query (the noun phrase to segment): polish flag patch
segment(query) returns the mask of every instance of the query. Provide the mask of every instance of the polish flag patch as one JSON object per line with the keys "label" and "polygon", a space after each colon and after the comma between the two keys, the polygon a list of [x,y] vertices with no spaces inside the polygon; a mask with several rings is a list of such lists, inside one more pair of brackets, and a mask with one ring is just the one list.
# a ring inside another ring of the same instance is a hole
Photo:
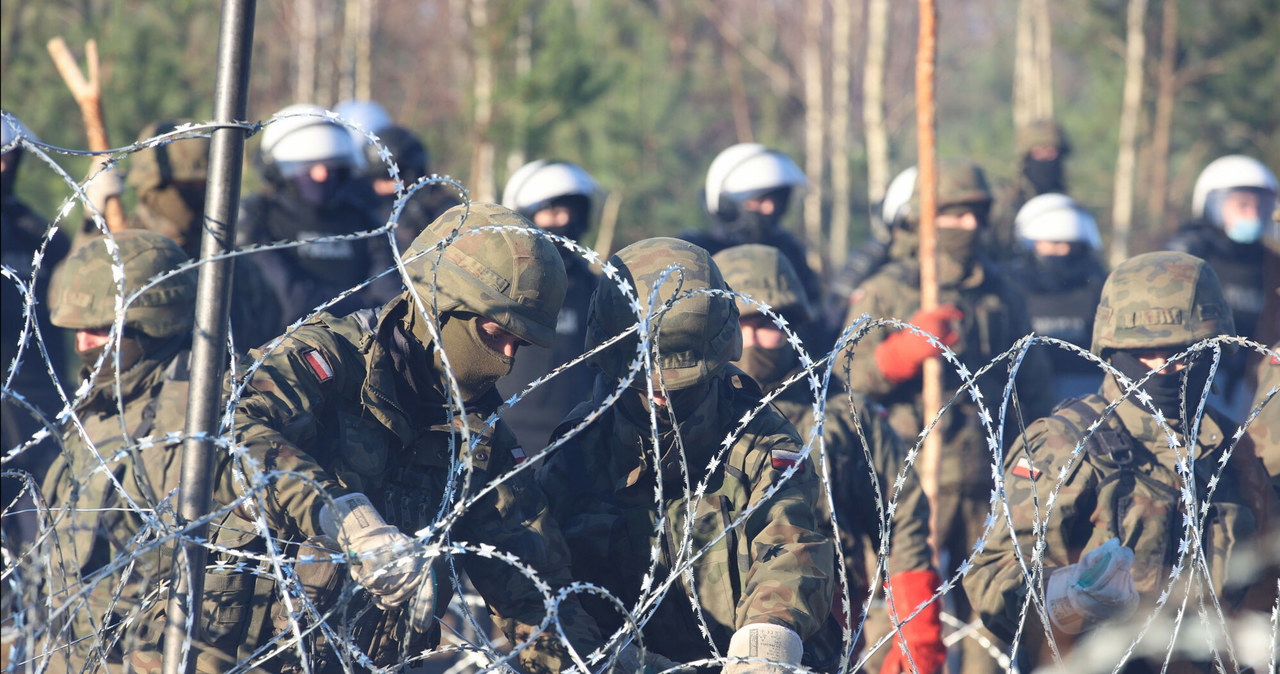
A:
{"label": "polish flag patch", "polygon": [[523,462],[527,457],[522,447],[517,446],[511,449],[511,453],[517,465]]}
{"label": "polish flag patch", "polygon": [[793,452],[780,449],[776,449],[771,452],[772,465],[775,469],[782,470],[788,469],[799,464],[802,457],[801,452]]}
{"label": "polish flag patch", "polygon": [[1031,463],[1028,458],[1024,456],[1019,458],[1012,470],[1012,474],[1018,477],[1035,480],[1043,473]]}
{"label": "polish flag patch", "polygon": [[332,368],[324,354],[314,349],[310,349],[302,353],[302,358],[312,370],[322,384],[333,378],[334,374]]}

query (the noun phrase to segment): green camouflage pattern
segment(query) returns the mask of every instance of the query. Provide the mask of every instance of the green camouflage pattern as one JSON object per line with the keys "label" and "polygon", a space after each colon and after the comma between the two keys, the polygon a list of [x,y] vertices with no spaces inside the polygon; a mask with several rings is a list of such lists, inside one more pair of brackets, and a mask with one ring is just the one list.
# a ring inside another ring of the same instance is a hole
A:
{"label": "green camouflage pattern", "polygon": [[[1106,378],[1101,391],[1032,424],[1006,457],[1004,468],[1005,488],[1018,547],[1029,564],[1037,535],[1043,535],[1045,578],[1055,569],[1078,562],[1081,555],[1115,536],[1134,551],[1134,580],[1142,601],[1136,616],[1149,616],[1161,591],[1168,590],[1183,531],[1185,505],[1178,498],[1184,481],[1175,473],[1176,454],[1152,415],[1132,400],[1122,401],[1075,462],[1067,464],[1084,431],[1121,392],[1113,377]],[[1273,599],[1276,585],[1274,569],[1252,578],[1228,576],[1233,563],[1255,554],[1258,535],[1275,527],[1280,506],[1255,455],[1238,447],[1217,479],[1221,457],[1231,444],[1236,426],[1211,407],[1201,419],[1198,436],[1189,443],[1179,422],[1171,423],[1183,450],[1197,457],[1194,466],[1197,501],[1207,512],[1200,538],[1212,585],[1229,617],[1241,603],[1260,598],[1263,605]],[[1007,519],[1001,516],[963,584],[987,627],[1007,639],[1016,631],[1029,584],[1019,567]],[[1033,609],[1023,630],[1022,671],[1052,661],[1043,643],[1044,629]],[[1190,556],[1182,560],[1182,573],[1170,596],[1182,597],[1192,564]],[[1063,469],[1066,474],[1046,523],[1047,504]],[[1055,632],[1059,647],[1069,651],[1073,640]],[[1178,599],[1172,599],[1162,609],[1170,617],[1178,608]],[[1206,506],[1207,486],[1215,485],[1210,506]]]}
{"label": "green camouflage pattern", "polygon": [[[950,207],[965,205],[971,205],[983,209],[988,208],[994,197],[983,171],[980,166],[968,160],[952,158],[940,159],[937,168],[937,208],[939,212]],[[917,180],[911,196],[907,221],[913,230],[918,228],[921,215],[920,194],[920,180]]]}
{"label": "green camouflage pattern", "polygon": [[1056,120],[1049,118],[1043,118],[1031,122],[1019,129],[1017,146],[1019,155],[1026,155],[1033,147],[1053,147],[1058,149],[1060,154],[1069,152],[1071,147],[1065,133],[1060,125]]}
{"label": "green camouflage pattern", "polygon": [[[1280,494],[1280,393],[1276,393],[1248,427],[1245,438],[1253,444],[1255,452],[1263,461],[1274,489]],[[1273,355],[1262,358],[1257,371],[1258,385],[1253,407],[1261,405],[1273,388],[1280,386],[1280,355]],[[1273,352],[1280,353],[1280,344],[1275,344],[1270,347]]]}
{"label": "green camouflage pattern", "polygon": [[[430,360],[430,346],[417,345],[398,357],[396,331],[404,333],[411,300],[405,295],[377,310],[365,310],[340,318],[324,313],[298,330],[270,354],[253,351],[251,357],[265,359],[236,408],[237,436],[256,463],[243,466],[248,472],[289,471],[272,477],[258,504],[279,538],[298,542],[321,534],[318,516],[325,494],[334,498],[353,491],[367,494],[386,521],[410,535],[436,522],[449,479],[451,458],[471,468],[470,485],[454,497],[455,504],[512,469],[525,455],[504,421],[484,431],[482,421],[502,403],[495,390],[468,406],[468,416],[447,422],[448,398]],[[450,530],[453,540],[490,545],[519,556],[551,584],[568,582],[566,552],[557,528],[546,519],[544,499],[528,471],[502,484],[472,505]],[[544,617],[542,596],[528,580],[500,561],[468,555],[456,558],[496,615],[505,620],[510,633],[530,634]],[[558,671],[570,664],[566,652],[553,635],[543,635],[535,645],[523,651],[518,660],[525,671]],[[404,625],[397,609],[383,622],[396,628],[372,630],[375,661],[384,666],[398,661]],[[562,607],[561,622],[575,645],[599,638],[571,601]],[[482,439],[473,450],[460,440],[463,423]],[[408,358],[417,383],[411,388],[396,358]],[[450,592],[442,582],[436,605],[442,611],[448,604]],[[449,578],[446,559],[439,558],[436,578]],[[317,357],[329,367],[318,369]],[[428,641],[439,640],[438,628]]]}
{"label": "green camouflage pattern", "polygon": [[[137,190],[154,189],[176,182],[203,182],[207,180],[210,140],[206,137],[193,136],[182,138],[159,146],[141,148],[130,156],[126,184]],[[170,120],[149,125],[140,134],[137,140],[141,142],[172,131],[182,124],[192,120]]]}
{"label": "green camouflage pattern", "polygon": [[[162,506],[180,484],[181,444],[176,442],[141,443],[143,439],[184,432],[186,420],[189,352],[179,339],[169,339],[120,376],[123,407],[117,406],[113,378],[100,377],[76,411],[85,432],[68,424],[63,437],[63,448],[45,477],[42,489],[52,527],[46,544],[52,564],[48,587],[53,607],[62,607],[67,632],[58,639],[71,646],[46,654],[50,671],[78,671],[93,658],[97,634],[105,645],[119,639],[104,657],[110,663],[128,662],[134,671],[159,673],[162,654],[163,615],[174,547],[167,544],[142,552],[155,536],[129,500],[160,518],[168,526],[175,526],[172,505]],[[247,611],[251,577],[211,571],[201,615],[207,627],[204,640],[193,645],[198,671],[210,674],[227,669],[226,652],[234,655],[240,640],[230,619]],[[244,559],[235,552],[261,552],[265,549],[250,533],[253,526],[230,514],[213,520],[209,534],[213,544],[232,552],[211,551],[209,563],[234,565]],[[235,496],[225,464],[213,476],[215,501],[227,502]],[[107,568],[124,558],[134,560],[121,585],[121,573]],[[74,595],[84,591],[91,584],[83,601]]]}
{"label": "green camouflage pattern", "polygon": [[[790,261],[775,247],[759,244],[745,244],[726,249],[714,255],[713,259],[730,288],[768,305],[776,312],[786,315],[789,321],[806,322],[813,318],[813,309],[800,279]],[[758,306],[739,299],[736,302],[740,317],[761,313]]]}
{"label": "green camouflage pattern", "polygon": [[[880,543],[880,525],[875,488],[870,481],[875,478],[885,507],[894,493],[894,484],[906,458],[906,447],[889,423],[887,410],[859,393],[831,391],[826,400],[823,434],[832,485],[838,489],[832,494],[841,528],[839,540],[846,560],[846,573],[852,590],[864,593],[851,598],[856,612],[869,588],[870,570],[867,562],[874,562]],[[892,538],[887,573],[893,575],[906,571],[931,568],[932,551],[928,544],[930,508],[914,468],[906,473],[895,511],[889,515]],[[773,400],[774,404],[795,427],[801,438],[807,439],[814,426],[813,397],[805,380],[794,383]],[[823,496],[820,505],[825,515],[828,501]]]}
{"label": "green camouflage pattern", "polygon": [[1236,334],[1233,318],[1217,276],[1207,262],[1188,254],[1172,251],[1162,251],[1143,254],[1130,258],[1114,269],[1105,282],[1095,317],[1092,344],[1093,354],[1104,355],[1111,349],[1152,349],[1185,347],[1206,338]]}
{"label": "green camouflage pattern", "polygon": [[[113,261],[104,238],[98,238],[75,250],[54,275],[49,289],[50,319],[55,326],[72,329],[95,329],[111,326],[115,319],[115,303],[119,289],[113,276]],[[196,293],[196,275],[193,270],[167,278],[150,287],[125,307],[125,324],[152,337],[163,338],[190,331],[194,324],[194,305]],[[125,230],[113,234],[124,270],[126,299],[159,275],[172,270],[189,259],[175,243],[161,235],[141,230]]]}
{"label": "green camouflage pattern", "polygon": [[[509,332],[535,345],[547,348],[555,341],[557,318],[567,289],[567,275],[556,246],[548,239],[537,235],[538,229],[516,212],[496,204],[472,202],[449,209],[419,234],[404,255],[409,276],[430,311],[433,304],[437,312],[462,311],[477,314],[496,322]],[[468,230],[487,226],[528,227],[528,236],[513,230],[492,230],[468,234]],[[455,233],[457,237],[441,251],[432,247]],[[414,259],[415,254],[430,250]]]}
{"label": "green camouflage pattern", "polygon": [[[729,289],[707,250],[679,239],[658,237],[640,241],[619,251],[608,261],[619,271],[621,278],[635,290],[642,312],[647,312],[654,286],[668,268],[678,265],[681,269],[668,275],[660,288],[650,329],[656,364],[662,371],[662,379],[669,390],[683,389],[713,378],[729,363],[741,357],[742,346],[737,307],[731,298],[721,295],[687,294],[702,289]],[[601,284],[593,296],[589,310],[585,350],[590,351],[636,324],[638,320],[630,301],[612,281]],[[615,380],[621,380],[637,352],[639,337],[634,334],[591,357],[590,361]],[[632,383],[637,389],[645,386],[642,378]],[[667,308],[678,289],[680,296]],[[654,388],[659,389],[655,374]]]}
{"label": "green camouflage pattern", "polygon": [[[723,654],[734,631],[750,623],[785,625],[805,639],[812,637],[827,618],[836,586],[833,542],[820,532],[818,497],[820,481],[809,460],[783,484],[785,467],[774,459],[802,451],[795,429],[773,407],[765,407],[735,439],[721,463],[709,464],[747,412],[757,408],[761,394],[751,379],[730,365],[687,414],[676,410],[692,485],[710,476],[704,496],[686,502],[679,456],[669,430],[662,433],[663,450],[653,448],[648,417],[618,402],[568,441],[539,468],[537,479],[548,498],[551,516],[559,525],[571,550],[573,580],[601,584],[630,607],[636,603],[655,545],[661,554],[656,582],[668,579],[676,558],[688,559],[689,550],[681,554],[687,510],[692,509],[691,550],[700,556],[691,563],[692,577],[681,575],[644,628],[645,646],[681,663],[711,655],[692,610],[688,596],[696,596],[713,641]],[[579,405],[559,427],[558,436],[582,422],[614,388],[607,374],[598,374],[592,400]],[[613,606],[595,598],[582,602],[606,633],[622,624]],[[655,460],[661,462],[663,529],[656,537]],[[748,506],[761,506],[738,527],[727,529]],[[780,488],[764,502],[768,489]]]}

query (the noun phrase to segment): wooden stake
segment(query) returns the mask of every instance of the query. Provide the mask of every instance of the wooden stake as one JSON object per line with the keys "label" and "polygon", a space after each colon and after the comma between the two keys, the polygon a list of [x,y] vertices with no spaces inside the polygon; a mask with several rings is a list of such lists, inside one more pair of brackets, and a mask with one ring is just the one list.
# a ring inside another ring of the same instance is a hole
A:
{"label": "wooden stake", "polygon": [[[921,309],[928,312],[938,306],[936,251],[937,238],[935,221],[937,198],[934,80],[934,70],[936,59],[936,8],[933,0],[919,0],[919,42],[916,69],[917,121],[920,209],[920,246],[918,255],[920,263]],[[930,533],[936,564],[938,563],[940,534],[937,530],[938,519],[937,498],[940,476],[941,428],[935,428],[924,440],[919,466],[921,486],[931,504]],[[939,413],[942,398],[941,363],[936,356],[925,361],[923,371],[923,386],[924,424],[929,424]]]}
{"label": "wooden stake", "polygon": [[[89,148],[93,152],[102,153],[110,150],[103,120],[99,74],[99,62],[96,41],[90,39],[86,44],[86,53],[88,77],[81,71],[77,62],[62,37],[56,37],[47,42],[47,49],[58,70],[74,97],[81,111]],[[118,196],[109,199],[105,205],[104,217],[110,232],[122,231],[126,226],[122,203]]]}

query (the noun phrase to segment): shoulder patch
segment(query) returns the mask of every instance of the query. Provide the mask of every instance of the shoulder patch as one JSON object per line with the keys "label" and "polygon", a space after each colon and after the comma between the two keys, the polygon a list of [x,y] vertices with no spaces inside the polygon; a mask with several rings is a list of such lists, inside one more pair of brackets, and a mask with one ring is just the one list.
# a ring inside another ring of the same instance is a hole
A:
{"label": "shoulder patch", "polygon": [[515,446],[510,451],[517,465],[523,462],[527,457],[521,446]]}
{"label": "shoulder patch", "polygon": [[1032,480],[1036,480],[1043,473],[1025,456],[1021,456],[1015,463],[1011,471],[1014,476]]}
{"label": "shoulder patch", "polygon": [[782,449],[773,449],[771,452],[771,460],[774,468],[780,470],[785,470],[800,464],[800,469],[804,468],[800,462],[802,456],[802,452],[796,451],[795,452]]}
{"label": "shoulder patch", "polygon": [[321,384],[328,381],[334,377],[333,370],[326,356],[316,349],[308,349],[302,353],[301,357],[313,372]]}

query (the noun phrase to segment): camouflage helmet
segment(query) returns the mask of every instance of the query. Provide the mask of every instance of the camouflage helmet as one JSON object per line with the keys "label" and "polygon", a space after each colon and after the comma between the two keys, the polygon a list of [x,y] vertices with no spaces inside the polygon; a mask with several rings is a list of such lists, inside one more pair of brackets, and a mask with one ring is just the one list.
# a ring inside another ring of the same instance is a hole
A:
{"label": "camouflage helmet", "polygon": [[[210,143],[209,138],[191,134],[155,147],[146,147],[131,155],[127,181],[128,185],[138,190],[143,190],[163,187],[175,181],[192,182],[205,182],[208,174],[208,158]],[[172,131],[189,120],[161,121],[148,126],[138,136],[138,143]]]}
{"label": "camouflage helmet", "polygon": [[1110,349],[1153,349],[1183,347],[1207,338],[1236,333],[1233,318],[1216,273],[1204,260],[1181,252],[1166,251],[1142,254],[1127,260],[1113,270],[1105,282],[1096,314],[1092,342],[1092,352],[1105,357]]}
{"label": "camouflage helmet", "polygon": [[[790,261],[775,247],[759,244],[744,244],[725,249],[712,257],[731,289],[768,305],[775,311],[787,315],[788,321],[807,322],[813,318],[813,311],[798,275]],[[758,305],[738,299],[736,303],[740,316],[748,316],[762,313]]]}
{"label": "camouflage helmet", "polygon": [[1020,154],[1027,154],[1035,147],[1053,147],[1058,149],[1060,155],[1068,153],[1071,148],[1070,144],[1062,128],[1054,119],[1048,118],[1034,120],[1020,129],[1018,133],[1018,150]]}
{"label": "camouflage helmet", "polygon": [[[116,317],[115,308],[118,289],[113,270],[114,262],[107,248],[107,239],[103,237],[92,240],[74,252],[54,275],[50,287],[50,319],[55,326],[71,329],[95,329],[112,325]],[[193,270],[166,278],[147,288],[125,307],[124,325],[156,338],[172,337],[193,328],[197,278]],[[157,277],[190,260],[176,244],[165,236],[146,230],[128,229],[113,234],[123,268],[126,300]]]}
{"label": "camouflage helmet", "polygon": [[[685,389],[718,375],[727,364],[741,358],[742,346],[737,307],[731,297],[701,293],[690,296],[689,292],[704,289],[728,290],[719,269],[707,251],[693,244],[673,238],[652,238],[627,246],[612,257],[610,262],[635,291],[643,312],[647,310],[655,285],[666,270],[674,265],[679,268],[666,277],[659,289],[650,332],[655,338],[663,380],[669,390]],[[594,293],[589,309],[585,348],[590,351],[636,324],[638,319],[629,300],[615,284],[605,279]],[[593,356],[590,361],[608,375],[620,380],[635,357],[639,340],[635,333]],[[636,389],[645,386],[641,379],[632,384]],[[672,302],[676,290],[681,294]]]}
{"label": "camouflage helmet", "polygon": [[[404,255],[410,279],[428,307],[434,303],[439,312],[462,311],[476,314],[493,321],[518,338],[542,347],[548,347],[555,341],[557,318],[566,293],[567,275],[556,246],[521,215],[497,204],[474,202],[453,207],[444,213],[418,235]],[[504,226],[528,229],[528,234],[509,229],[471,232],[484,226]],[[443,255],[434,246],[456,232],[456,238],[444,248]]]}
{"label": "camouflage helmet", "polygon": [[[937,164],[937,208],[940,212],[946,208],[963,205],[971,205],[985,214],[993,199],[991,191],[981,167],[971,161],[959,159],[942,159]],[[920,200],[920,180],[915,180],[910,206],[910,224],[913,229],[918,227],[921,213]]]}

